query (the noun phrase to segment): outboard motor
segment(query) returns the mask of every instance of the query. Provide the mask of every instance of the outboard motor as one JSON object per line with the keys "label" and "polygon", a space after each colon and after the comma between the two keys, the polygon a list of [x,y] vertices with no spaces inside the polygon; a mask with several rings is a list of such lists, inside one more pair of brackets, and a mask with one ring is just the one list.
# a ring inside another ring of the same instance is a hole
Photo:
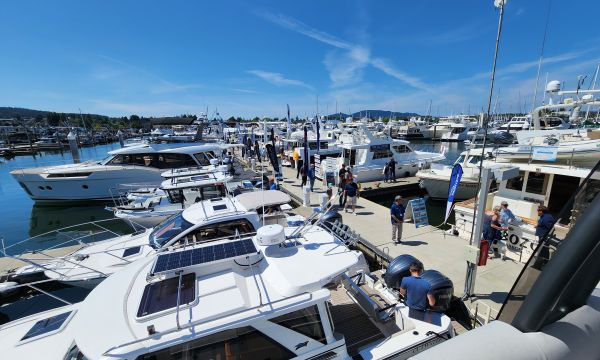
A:
{"label": "outboard motor", "polygon": [[499,144],[513,144],[514,140],[514,135],[511,134],[507,132],[502,131],[497,133],[494,138],[494,143]]}
{"label": "outboard motor", "polygon": [[433,294],[435,298],[435,305],[431,309],[432,311],[443,312],[447,310],[450,306],[453,294],[453,285],[452,281],[437,270],[426,270],[421,274],[421,278],[427,281],[431,286]]}
{"label": "outboard motor", "polygon": [[409,268],[411,264],[416,261],[422,264],[420,261],[411,255],[404,254],[395,258],[390,262],[385,274],[384,275],[384,280],[388,288],[399,288],[402,280],[405,277],[411,276]]}

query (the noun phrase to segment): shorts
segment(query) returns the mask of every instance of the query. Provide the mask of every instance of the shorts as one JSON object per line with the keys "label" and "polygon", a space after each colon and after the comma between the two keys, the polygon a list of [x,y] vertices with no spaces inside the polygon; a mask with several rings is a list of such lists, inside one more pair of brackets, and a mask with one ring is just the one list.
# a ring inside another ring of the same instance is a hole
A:
{"label": "shorts", "polygon": [[349,196],[348,195],[347,200],[348,205],[356,205],[357,200],[357,196]]}

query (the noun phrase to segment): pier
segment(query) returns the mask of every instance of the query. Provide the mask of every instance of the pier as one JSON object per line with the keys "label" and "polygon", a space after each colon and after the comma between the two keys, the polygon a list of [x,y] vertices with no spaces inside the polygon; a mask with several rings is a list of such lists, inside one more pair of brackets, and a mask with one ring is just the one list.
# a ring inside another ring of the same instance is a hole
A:
{"label": "pier", "polygon": [[[452,280],[454,287],[454,296],[462,297],[465,282],[467,263],[464,259],[464,250],[469,241],[431,225],[416,228],[414,222],[408,221],[403,224],[402,244],[394,244],[391,239],[390,209],[365,198],[377,190],[377,194],[389,194],[391,204],[395,195],[412,193],[418,185],[418,179],[414,177],[398,179],[396,183],[380,183],[378,189],[374,183],[360,184],[363,190],[356,206],[356,215],[339,210],[343,218],[343,222],[360,235],[359,248],[383,267],[392,259],[403,254],[411,254],[424,263],[425,269],[436,269]],[[475,307],[481,304],[486,305],[478,309],[479,314],[489,312],[489,316],[495,317],[524,264],[510,259],[497,259],[488,259],[486,266],[478,267],[475,290],[476,300],[466,301],[466,305],[475,313]],[[280,188],[302,204],[303,192],[300,179],[296,179],[296,169],[283,168],[284,179],[280,184]],[[310,194],[311,207],[319,206],[319,194],[326,193],[326,188],[321,181],[315,181],[314,192]],[[333,187],[333,203],[337,204],[337,187]],[[301,206],[296,210],[308,214],[313,211]]]}

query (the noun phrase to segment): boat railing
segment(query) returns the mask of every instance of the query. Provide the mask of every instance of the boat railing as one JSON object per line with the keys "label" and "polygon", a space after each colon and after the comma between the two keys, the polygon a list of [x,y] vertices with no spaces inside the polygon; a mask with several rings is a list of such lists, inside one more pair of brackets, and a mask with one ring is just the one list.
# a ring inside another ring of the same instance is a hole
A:
{"label": "boat railing", "polygon": [[42,254],[46,252],[55,250],[69,246],[75,246],[86,247],[93,243],[124,235],[140,233],[147,230],[147,228],[129,219],[117,219],[113,218],[83,223],[46,232],[14,243],[7,246],[3,246],[2,250],[5,256],[20,260],[24,260],[24,253],[13,255],[9,254],[9,250],[18,248],[26,244],[52,243],[53,244],[42,249],[34,249],[27,253],[38,253],[51,258],[57,258],[51,254]]}

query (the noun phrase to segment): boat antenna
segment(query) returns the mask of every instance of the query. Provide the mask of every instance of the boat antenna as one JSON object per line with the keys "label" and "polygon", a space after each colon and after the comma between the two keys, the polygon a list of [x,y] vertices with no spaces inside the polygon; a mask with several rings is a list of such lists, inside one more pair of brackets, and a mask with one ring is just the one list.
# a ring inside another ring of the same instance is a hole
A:
{"label": "boat antenna", "polygon": [[[479,162],[479,170],[477,191],[475,196],[473,218],[470,237],[469,244],[473,245],[475,235],[476,236],[480,237],[480,234],[474,234],[477,215],[475,209],[477,209],[479,191],[481,186],[481,177],[483,169],[484,154],[488,132],[488,126],[491,110],[497,61],[504,14],[504,8],[506,4],[506,0],[494,0],[494,4],[499,10],[499,17],[497,35],[491,76],[490,81],[490,88],[487,107],[487,115],[483,122],[484,134],[482,152]],[[468,275],[470,270],[474,274],[472,267],[476,270],[476,264],[469,264]],[[470,294],[465,294],[465,296],[470,296]],[[486,182],[485,186],[487,186]]]}
{"label": "boat antenna", "polygon": [[536,107],[537,94],[540,74],[541,68],[543,61],[544,52],[548,29],[550,11],[551,9],[551,0],[547,0],[547,8],[545,24],[543,39],[542,44],[540,51],[540,58],[539,58],[535,85],[534,94],[531,113],[532,111],[532,114]]}

